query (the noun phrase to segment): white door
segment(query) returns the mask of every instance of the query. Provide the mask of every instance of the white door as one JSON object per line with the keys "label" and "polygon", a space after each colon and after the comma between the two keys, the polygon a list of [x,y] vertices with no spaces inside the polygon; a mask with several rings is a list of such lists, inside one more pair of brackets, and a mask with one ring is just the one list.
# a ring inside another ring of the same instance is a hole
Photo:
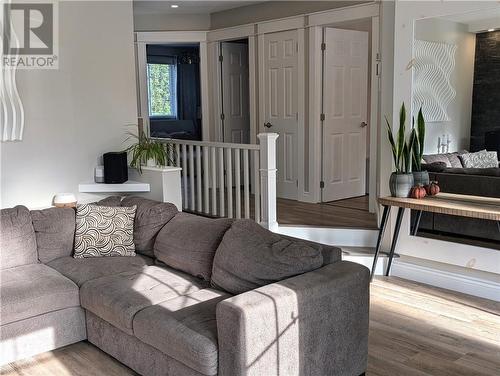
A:
{"label": "white door", "polygon": [[368,91],[367,87],[368,65],[368,32],[345,30],[330,28],[325,28],[324,40],[326,45],[324,56],[323,101],[323,110],[325,117],[323,124],[323,155],[322,170],[323,178],[322,201],[325,202],[364,195],[366,191],[367,123],[367,103]]}
{"label": "white door", "polygon": [[249,93],[248,47],[247,44],[237,43],[221,42],[222,59],[221,68],[222,85],[223,121],[223,141],[233,143],[250,143]]}
{"label": "white door", "polygon": [[259,94],[264,96],[264,128],[265,132],[279,133],[277,143],[277,196],[282,198],[297,199],[298,193],[297,183],[298,115],[298,34],[296,30],[266,34],[264,38],[264,85]]}

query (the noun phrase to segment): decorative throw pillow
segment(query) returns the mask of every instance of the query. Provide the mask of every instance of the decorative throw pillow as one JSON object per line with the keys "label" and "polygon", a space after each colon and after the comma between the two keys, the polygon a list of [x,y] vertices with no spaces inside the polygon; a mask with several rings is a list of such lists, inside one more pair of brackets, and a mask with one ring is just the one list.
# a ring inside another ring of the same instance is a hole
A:
{"label": "decorative throw pillow", "polygon": [[207,218],[186,213],[178,213],[172,220],[168,222],[158,234],[154,247],[154,254],[157,259],[174,268],[180,270],[207,281],[210,281],[212,270],[212,266],[215,253],[225,233],[234,221],[230,219],[215,219]]}
{"label": "decorative throw pillow", "polygon": [[89,204],[77,205],[76,216],[75,247],[74,257],[77,258],[109,256],[135,256],[135,248],[133,238],[133,229],[136,207],[108,207]]}
{"label": "decorative throw pillow", "polygon": [[460,156],[462,163],[465,168],[489,168],[498,167],[498,160],[496,151],[488,151],[485,150],[477,152],[464,154]]}
{"label": "decorative throw pillow", "polygon": [[239,294],[275,282],[320,268],[323,264],[322,247],[319,245],[315,246],[308,243],[287,239],[277,234],[270,232],[251,220],[237,220],[225,234],[216,252],[213,264],[211,283],[215,288],[222,289],[233,294]]}

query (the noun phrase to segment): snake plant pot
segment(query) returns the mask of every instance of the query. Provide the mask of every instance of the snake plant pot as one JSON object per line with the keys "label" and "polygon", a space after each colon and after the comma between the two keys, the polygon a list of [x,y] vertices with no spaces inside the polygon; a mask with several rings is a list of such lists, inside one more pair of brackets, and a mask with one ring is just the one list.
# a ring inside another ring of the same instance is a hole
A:
{"label": "snake plant pot", "polygon": [[428,171],[415,171],[411,174],[413,174],[414,184],[414,186],[420,185],[425,186],[429,185],[430,180],[429,177]]}
{"label": "snake plant pot", "polygon": [[389,185],[392,197],[401,197],[405,198],[408,197],[411,189],[414,185],[413,174],[411,173],[397,173],[393,172],[390,177]]}

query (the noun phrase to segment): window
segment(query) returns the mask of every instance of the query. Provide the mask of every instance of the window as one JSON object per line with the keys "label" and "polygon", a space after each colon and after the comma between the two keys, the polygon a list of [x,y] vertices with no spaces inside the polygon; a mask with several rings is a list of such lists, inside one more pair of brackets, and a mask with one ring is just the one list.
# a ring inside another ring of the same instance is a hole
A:
{"label": "window", "polygon": [[177,118],[177,70],[175,64],[169,64],[147,63],[148,95],[149,116],[152,117]]}

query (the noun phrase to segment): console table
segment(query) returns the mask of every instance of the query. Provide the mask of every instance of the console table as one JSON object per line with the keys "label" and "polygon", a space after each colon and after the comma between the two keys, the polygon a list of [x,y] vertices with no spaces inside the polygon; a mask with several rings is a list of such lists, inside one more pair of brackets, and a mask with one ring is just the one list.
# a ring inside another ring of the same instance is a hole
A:
{"label": "console table", "polygon": [[454,194],[444,193],[440,193],[435,196],[428,196],[422,199],[407,198],[387,197],[379,198],[378,201],[384,208],[371,272],[371,276],[373,277],[379,254],[389,215],[392,207],[398,207],[395,228],[391,244],[387,269],[385,275],[388,276],[389,274],[400,231],[402,219],[406,209],[417,210],[417,215],[414,223],[411,227],[410,235],[416,235],[418,228],[422,212],[429,212],[496,221],[499,225],[500,232],[500,198],[495,198]]}

